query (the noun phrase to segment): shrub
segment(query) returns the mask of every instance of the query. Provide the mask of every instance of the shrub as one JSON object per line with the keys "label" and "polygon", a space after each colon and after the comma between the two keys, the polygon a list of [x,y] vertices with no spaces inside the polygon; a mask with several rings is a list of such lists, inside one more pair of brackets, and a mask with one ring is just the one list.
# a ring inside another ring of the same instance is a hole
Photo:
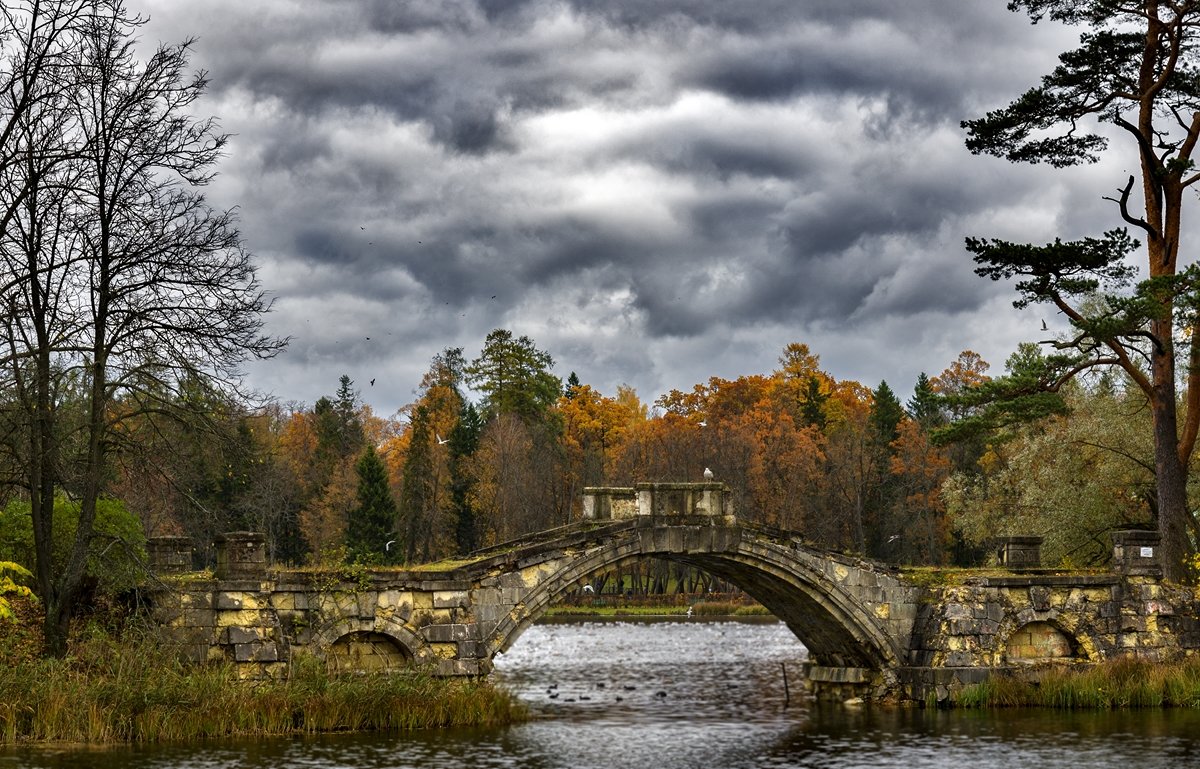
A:
{"label": "shrub", "polygon": [[[114,594],[136,586],[144,577],[143,568],[146,557],[146,544],[140,521],[117,499],[100,499],[97,504],[93,538],[90,543],[86,571],[88,576],[94,578],[102,592]],[[0,560],[15,562],[31,572],[35,567],[35,552],[30,503],[14,499],[0,511]],[[55,498],[52,558],[52,571],[64,568],[74,542],[80,510],[79,504],[62,496]]]}

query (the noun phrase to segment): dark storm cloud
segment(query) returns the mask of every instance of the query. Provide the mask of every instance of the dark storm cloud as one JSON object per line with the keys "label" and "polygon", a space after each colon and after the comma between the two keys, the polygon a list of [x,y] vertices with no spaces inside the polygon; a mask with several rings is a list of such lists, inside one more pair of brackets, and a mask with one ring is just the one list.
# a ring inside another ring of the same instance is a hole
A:
{"label": "dark storm cloud", "polygon": [[[893,26],[910,27],[940,26],[947,23],[986,24],[988,20],[1004,19],[1003,9],[991,4],[965,0],[960,4],[973,6],[965,13],[947,13],[945,3],[935,1],[909,0],[900,14],[894,0],[807,0],[801,4],[791,0],[757,0],[753,2],[739,3],[726,0],[622,0],[618,2],[595,2],[591,0],[571,0],[570,5],[579,12],[602,16],[614,23],[634,30],[667,22],[713,27],[741,35],[760,36],[777,31],[781,24],[796,20],[826,25],[869,20],[883,21]],[[538,2],[502,3],[507,6],[531,6]]]}
{"label": "dark storm cloud", "polygon": [[[828,330],[928,324],[930,318],[969,317],[1007,290],[976,278],[961,245],[964,234],[1051,232],[1055,200],[1084,201],[1082,193],[1027,204],[1046,190],[1045,177],[970,157],[957,123],[1022,91],[1053,63],[1061,33],[1042,25],[1035,29],[991,0],[863,0],[765,0],[749,3],[720,0],[330,0],[180,3],[175,0],[142,0],[131,5],[152,15],[150,37],[171,40],[197,35],[196,64],[211,71],[210,106],[235,136],[213,192],[223,205],[240,205],[250,246],[265,256],[268,287],[279,291],[277,322],[302,325],[278,331],[306,335],[291,359],[276,361],[279,383],[311,368],[336,385],[337,366],[390,367],[392,378],[416,381],[431,355],[448,346],[476,347],[490,328],[505,326],[530,335],[559,358],[587,362],[604,389],[633,378],[650,401],[667,375],[691,375],[681,356],[770,368],[788,340],[862,347]],[[939,354],[956,342],[939,336],[928,344]]]}
{"label": "dark storm cloud", "polygon": [[694,127],[682,127],[656,136],[637,136],[636,145],[622,148],[623,154],[640,156],[670,172],[712,176],[717,179],[727,179],[732,176],[742,175],[755,177],[792,178],[803,175],[809,170],[809,161],[798,153],[765,145],[748,137],[698,131],[693,135],[688,134]]}
{"label": "dark storm cloud", "polygon": [[495,106],[487,104],[472,104],[459,102],[433,117],[434,136],[441,142],[458,151],[473,154],[484,153],[498,146],[501,129]]}

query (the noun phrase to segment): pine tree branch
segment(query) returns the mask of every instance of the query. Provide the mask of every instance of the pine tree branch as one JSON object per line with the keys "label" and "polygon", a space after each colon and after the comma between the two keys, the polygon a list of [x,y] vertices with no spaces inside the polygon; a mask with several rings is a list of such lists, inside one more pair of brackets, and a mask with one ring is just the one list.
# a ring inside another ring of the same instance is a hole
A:
{"label": "pine tree branch", "polygon": [[1126,222],[1143,230],[1151,237],[1157,237],[1157,233],[1148,222],[1141,218],[1136,217],[1131,214],[1129,210],[1128,204],[1132,189],[1135,183],[1135,177],[1131,174],[1125,187],[1120,189],[1120,198],[1114,198],[1106,196],[1101,198],[1118,204],[1122,218]]}

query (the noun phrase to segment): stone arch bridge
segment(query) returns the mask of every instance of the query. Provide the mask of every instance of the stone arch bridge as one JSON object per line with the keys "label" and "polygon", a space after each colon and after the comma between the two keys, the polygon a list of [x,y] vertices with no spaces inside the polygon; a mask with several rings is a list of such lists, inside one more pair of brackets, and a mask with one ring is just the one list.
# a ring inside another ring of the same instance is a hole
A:
{"label": "stone arch bridge", "polygon": [[[950,578],[902,572],[899,568],[814,548],[799,535],[736,520],[723,484],[641,484],[634,489],[589,489],[582,523],[479,552],[467,559],[411,569],[267,570],[260,535],[238,532],[219,539],[216,579],[173,580],[168,576],[146,593],[158,617],[200,659],[231,658],[245,676],[284,675],[296,653],[320,654],[332,665],[359,668],[423,665],[442,675],[486,675],[495,655],[508,649],[548,608],[597,572],[644,558],[659,558],[700,568],[741,587],[787,624],[808,650],[804,671],[817,695],[942,699],[996,671],[1036,662],[1094,661],[1125,652],[1157,657],[1189,653],[1200,646],[1200,624],[1194,592],[1160,584],[1152,534],[1127,532],[1117,543],[1119,573],[1057,574],[1029,566],[1032,540],[1015,538],[1005,555],[1017,571],[955,574]],[[164,572],[191,559],[185,541],[152,541],[152,558]]]}

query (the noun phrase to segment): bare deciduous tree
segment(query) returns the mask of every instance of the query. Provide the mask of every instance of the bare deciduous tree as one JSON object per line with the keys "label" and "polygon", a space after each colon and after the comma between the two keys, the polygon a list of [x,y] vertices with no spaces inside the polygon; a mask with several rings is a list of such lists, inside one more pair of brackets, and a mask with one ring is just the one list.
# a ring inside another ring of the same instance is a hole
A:
{"label": "bare deciduous tree", "polygon": [[[168,417],[189,400],[178,391],[181,384],[198,381],[217,392],[235,390],[240,384],[238,365],[249,357],[270,357],[284,343],[261,334],[262,315],[269,308],[230,212],[211,209],[198,188],[209,180],[226,140],[212,119],[198,121],[188,113],[206,87],[205,74],[188,72],[189,43],[162,45],[144,63],[135,56],[132,38],[144,21],[129,14],[121,0],[26,1],[4,12],[3,104],[18,105],[22,113],[0,117],[16,128],[0,135],[0,212],[7,212],[0,235],[0,256],[5,268],[2,303],[6,333],[5,371],[17,401],[6,414],[7,445],[33,510],[39,591],[46,607],[46,645],[51,653],[65,652],[66,632],[82,581],[97,499],[105,492],[112,453],[130,448],[123,428],[132,419]],[[64,569],[50,573],[49,550],[54,494],[67,490],[79,500],[80,512],[74,547]],[[78,409],[66,408],[68,385],[77,396]]]}

